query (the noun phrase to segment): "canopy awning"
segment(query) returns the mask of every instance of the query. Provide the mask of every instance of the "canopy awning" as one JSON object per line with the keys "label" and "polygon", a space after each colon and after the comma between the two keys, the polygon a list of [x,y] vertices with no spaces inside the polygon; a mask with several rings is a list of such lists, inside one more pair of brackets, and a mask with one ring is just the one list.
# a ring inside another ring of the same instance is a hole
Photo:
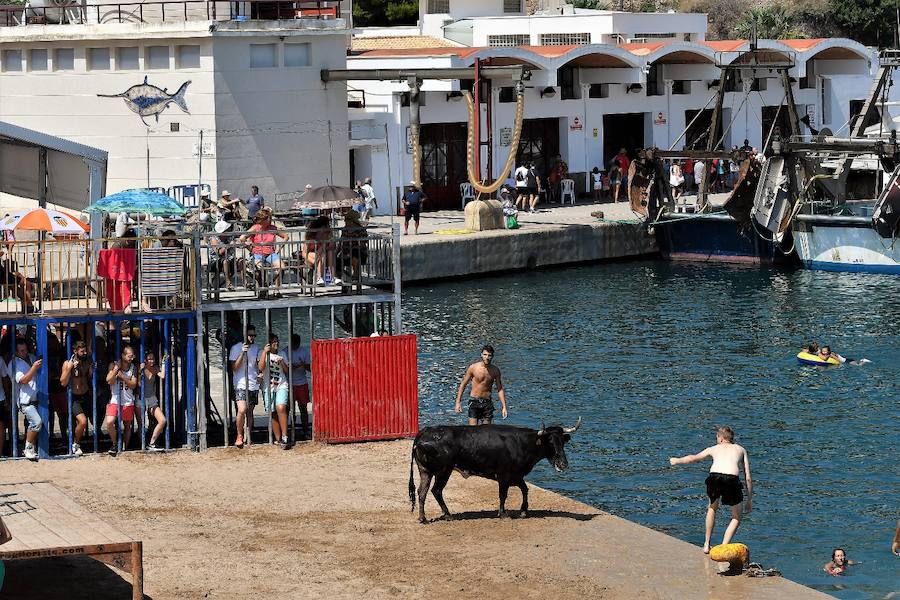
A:
{"label": "canopy awning", "polygon": [[[0,121],[0,192],[33,199],[79,211],[98,199],[104,197],[108,152],[51,135]],[[46,194],[42,193],[41,178],[46,173]]]}

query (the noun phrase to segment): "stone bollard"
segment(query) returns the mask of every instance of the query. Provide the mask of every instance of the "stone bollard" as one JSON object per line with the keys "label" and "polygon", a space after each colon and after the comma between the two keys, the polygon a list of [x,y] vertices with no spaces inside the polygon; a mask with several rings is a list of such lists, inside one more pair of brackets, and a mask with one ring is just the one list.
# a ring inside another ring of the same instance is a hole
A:
{"label": "stone bollard", "polygon": [[465,208],[465,215],[466,229],[474,231],[480,231],[504,228],[501,204],[498,200],[492,199],[485,200],[475,200],[468,203]]}

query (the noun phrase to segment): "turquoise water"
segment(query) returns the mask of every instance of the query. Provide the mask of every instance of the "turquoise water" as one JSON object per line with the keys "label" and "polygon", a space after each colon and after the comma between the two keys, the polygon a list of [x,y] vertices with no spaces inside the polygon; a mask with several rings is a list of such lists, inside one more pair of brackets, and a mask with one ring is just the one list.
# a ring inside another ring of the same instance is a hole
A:
{"label": "turquoise water", "polygon": [[[573,423],[578,415],[586,422],[567,448],[570,470],[558,475],[544,462],[531,475],[532,482],[701,546],[706,501],[703,483],[709,462],[670,468],[667,457],[693,453],[715,443],[714,425],[729,424],[749,453],[754,483],[754,506],[734,538],[750,545],[752,560],[780,569],[786,577],[842,598],[887,598],[900,593],[900,558],[890,555],[890,544],[900,511],[900,415],[897,371],[900,361],[900,278],[895,277],[641,261],[518,274],[408,288],[403,294],[405,328],[418,335],[422,424],[464,423],[464,416],[453,413],[455,393],[465,366],[477,359],[481,344],[493,343],[507,389],[512,423],[536,427],[539,421]],[[870,358],[872,365],[821,368],[798,366],[795,356],[803,341],[826,343],[845,356]],[[851,559],[863,562],[838,579],[821,572],[835,546],[843,546]],[[727,515],[721,509],[713,541],[720,541]]]}

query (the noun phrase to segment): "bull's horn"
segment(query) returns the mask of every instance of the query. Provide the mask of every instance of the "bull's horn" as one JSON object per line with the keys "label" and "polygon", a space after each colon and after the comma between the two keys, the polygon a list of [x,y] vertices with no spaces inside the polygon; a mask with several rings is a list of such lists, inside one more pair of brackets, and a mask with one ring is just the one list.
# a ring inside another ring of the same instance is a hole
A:
{"label": "bull's horn", "polygon": [[563,428],[563,432],[566,433],[574,433],[581,426],[582,418],[578,417],[576,424],[572,427],[568,428]]}
{"label": "bull's horn", "polygon": [[537,434],[539,436],[543,435],[545,432],[545,428],[544,421],[545,420],[541,419],[540,424],[540,428]]}

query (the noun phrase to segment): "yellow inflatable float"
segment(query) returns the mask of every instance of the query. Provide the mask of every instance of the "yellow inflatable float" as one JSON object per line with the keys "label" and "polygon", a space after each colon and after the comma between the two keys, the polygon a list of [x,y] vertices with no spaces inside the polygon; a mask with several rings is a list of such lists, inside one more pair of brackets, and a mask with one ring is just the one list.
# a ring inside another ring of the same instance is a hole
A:
{"label": "yellow inflatable float", "polygon": [[798,363],[806,365],[822,366],[835,365],[840,365],[842,362],[833,356],[831,356],[826,360],[820,357],[819,355],[801,351],[801,352],[797,354]]}
{"label": "yellow inflatable float", "polygon": [[740,572],[745,565],[749,564],[750,558],[749,548],[745,544],[739,543],[731,543],[727,544],[721,544],[711,548],[709,554],[710,559],[716,562],[728,562],[730,571],[735,572]]}

